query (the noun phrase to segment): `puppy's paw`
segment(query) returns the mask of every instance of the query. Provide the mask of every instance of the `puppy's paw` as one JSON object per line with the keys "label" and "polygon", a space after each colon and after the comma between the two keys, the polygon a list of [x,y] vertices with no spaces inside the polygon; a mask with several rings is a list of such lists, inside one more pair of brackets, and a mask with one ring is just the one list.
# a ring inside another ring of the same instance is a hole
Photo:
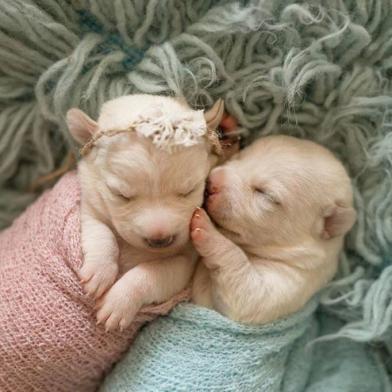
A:
{"label": "puppy's paw", "polygon": [[139,302],[131,292],[129,288],[125,288],[121,285],[114,285],[101,300],[97,303],[96,308],[98,309],[97,316],[97,324],[104,324],[105,330],[107,331],[113,331],[117,329],[121,331],[125,329],[131,324],[140,308]]}
{"label": "puppy's paw", "polygon": [[112,286],[116,279],[118,274],[118,267],[117,263],[109,262],[105,263],[99,262],[86,261],[78,273],[81,282],[86,293],[95,299],[99,298]]}
{"label": "puppy's paw", "polygon": [[198,208],[195,212],[192,218],[191,223],[191,237],[194,245],[196,249],[202,256],[206,256],[213,250],[214,246],[214,238],[219,237],[220,233],[215,228],[205,210]]}
{"label": "puppy's paw", "polygon": [[191,224],[191,230],[192,232],[197,229],[202,229],[205,231],[212,230],[216,230],[205,210],[202,208],[197,208],[192,217]]}

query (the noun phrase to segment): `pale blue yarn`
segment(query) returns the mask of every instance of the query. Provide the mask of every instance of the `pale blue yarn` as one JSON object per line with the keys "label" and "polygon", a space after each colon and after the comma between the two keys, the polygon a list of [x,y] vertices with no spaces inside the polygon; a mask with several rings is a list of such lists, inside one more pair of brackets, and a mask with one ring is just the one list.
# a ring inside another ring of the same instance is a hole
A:
{"label": "pale blue yarn", "polygon": [[379,371],[385,365],[392,371],[392,262],[392,0],[241,0],[31,0],[0,1],[0,227],[4,227],[38,195],[28,191],[33,180],[50,172],[61,164],[67,151],[74,148],[64,122],[64,115],[71,106],[79,106],[94,117],[105,100],[121,95],[136,92],[185,96],[194,107],[209,105],[218,97],[224,98],[228,110],[249,130],[249,140],[260,135],[283,133],[315,140],[333,150],[344,162],[353,180],[358,221],[348,238],[337,278],[322,294],[319,311],[335,320],[341,328],[324,329],[319,345],[333,349],[339,344],[359,348],[351,354],[369,360],[369,347],[376,347]]}
{"label": "pale blue yarn", "polygon": [[371,348],[349,340],[340,341],[333,344],[321,343],[307,349],[307,345],[320,333],[320,324],[323,334],[330,333],[341,326],[340,322],[327,316],[314,317],[314,309],[318,302],[315,298],[304,309],[293,316],[265,326],[248,326],[235,323],[210,310],[190,304],[179,305],[169,316],[161,318],[144,328],[125,356],[104,381],[99,392],[257,392],[341,392],[392,392],[392,385],[378,356]]}
{"label": "pale blue yarn", "polygon": [[285,366],[295,341],[306,335],[308,340],[315,336],[312,314],[318,301],[314,300],[301,312],[290,318],[275,323],[271,326],[263,327],[239,325],[210,310],[190,304],[179,305],[168,317],[162,317],[143,330],[124,358],[105,381],[99,392],[119,392],[132,391],[139,392],[216,391],[229,392],[262,390],[274,392],[280,390],[280,385],[287,370]]}

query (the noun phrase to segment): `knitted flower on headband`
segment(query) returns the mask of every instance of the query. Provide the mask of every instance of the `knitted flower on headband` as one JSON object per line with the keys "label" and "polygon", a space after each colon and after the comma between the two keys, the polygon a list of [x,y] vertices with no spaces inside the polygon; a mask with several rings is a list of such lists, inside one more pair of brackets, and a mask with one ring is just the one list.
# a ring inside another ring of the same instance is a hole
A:
{"label": "knitted flower on headband", "polygon": [[173,146],[191,146],[200,143],[200,139],[207,133],[207,128],[203,113],[203,111],[189,111],[185,113],[178,113],[168,112],[160,107],[153,107],[140,115],[133,125],[133,127],[138,134],[152,139],[152,141],[158,148],[162,148],[170,151]]}
{"label": "knitted flower on headband", "polygon": [[81,149],[81,155],[88,153],[95,144],[97,140],[104,136],[113,136],[128,132],[135,132],[139,135],[150,138],[157,147],[170,152],[174,147],[179,146],[188,147],[200,143],[202,137],[206,136],[217,152],[220,153],[219,140],[215,130],[208,130],[203,111],[191,111],[176,113],[166,111],[160,106],[154,106],[149,108],[138,116],[126,129],[116,129],[97,132]]}

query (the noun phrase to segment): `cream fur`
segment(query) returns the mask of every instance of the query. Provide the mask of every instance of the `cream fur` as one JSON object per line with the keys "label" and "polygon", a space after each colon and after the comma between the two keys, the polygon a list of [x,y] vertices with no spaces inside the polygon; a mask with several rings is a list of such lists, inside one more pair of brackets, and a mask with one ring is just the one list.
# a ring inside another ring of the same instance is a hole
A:
{"label": "cream fur", "polygon": [[[187,285],[194,270],[196,255],[189,241],[189,225],[194,209],[202,204],[206,178],[211,167],[215,161],[210,152],[211,148],[206,139],[201,139],[199,143],[185,147],[178,147],[171,153],[154,145],[151,139],[131,132],[112,136],[103,136],[80,162],[79,171],[82,193],[81,217],[84,263],[79,273],[86,292],[97,299],[97,319],[99,323],[105,323],[106,329],[127,328],[142,305],[165,301]],[[128,128],[145,109],[157,105],[167,113],[195,113],[182,101],[174,98],[143,95],[122,97],[108,102],[103,106],[97,124],[77,108],[68,111],[67,120],[71,132],[80,143],[85,143],[95,132]],[[145,239],[174,236],[174,242],[166,248],[151,248]]]}
{"label": "cream fur", "polygon": [[354,223],[356,214],[352,207],[353,199],[350,180],[343,166],[329,151],[314,143],[284,136],[270,136],[257,141],[239,153],[223,166],[213,169],[209,182],[209,195],[206,205],[214,224],[203,210],[199,209],[192,220],[191,233],[194,245],[202,257],[194,278],[193,289],[193,301],[197,304],[212,308],[237,321],[248,323],[266,323],[299,310],[305,303],[333,277],[337,269],[339,252],[342,248],[344,236]]}

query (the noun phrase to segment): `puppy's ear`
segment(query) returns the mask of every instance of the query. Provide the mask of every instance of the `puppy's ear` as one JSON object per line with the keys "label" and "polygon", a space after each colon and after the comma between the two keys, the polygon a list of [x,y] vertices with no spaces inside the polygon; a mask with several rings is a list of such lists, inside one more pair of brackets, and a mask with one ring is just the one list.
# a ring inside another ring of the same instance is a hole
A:
{"label": "puppy's ear", "polygon": [[66,121],[71,134],[76,141],[81,144],[85,144],[98,129],[98,124],[82,111],[76,108],[72,108],[67,112],[66,117]]}
{"label": "puppy's ear", "polygon": [[222,118],[224,111],[224,102],[222,99],[218,99],[214,104],[208,111],[204,113],[205,120],[207,124],[208,129],[213,130],[215,130],[219,125],[222,119]]}
{"label": "puppy's ear", "polygon": [[355,222],[356,218],[356,211],[351,207],[345,207],[336,204],[325,209],[323,215],[324,223],[321,235],[322,239],[328,239],[340,236],[343,236],[351,229]]}

